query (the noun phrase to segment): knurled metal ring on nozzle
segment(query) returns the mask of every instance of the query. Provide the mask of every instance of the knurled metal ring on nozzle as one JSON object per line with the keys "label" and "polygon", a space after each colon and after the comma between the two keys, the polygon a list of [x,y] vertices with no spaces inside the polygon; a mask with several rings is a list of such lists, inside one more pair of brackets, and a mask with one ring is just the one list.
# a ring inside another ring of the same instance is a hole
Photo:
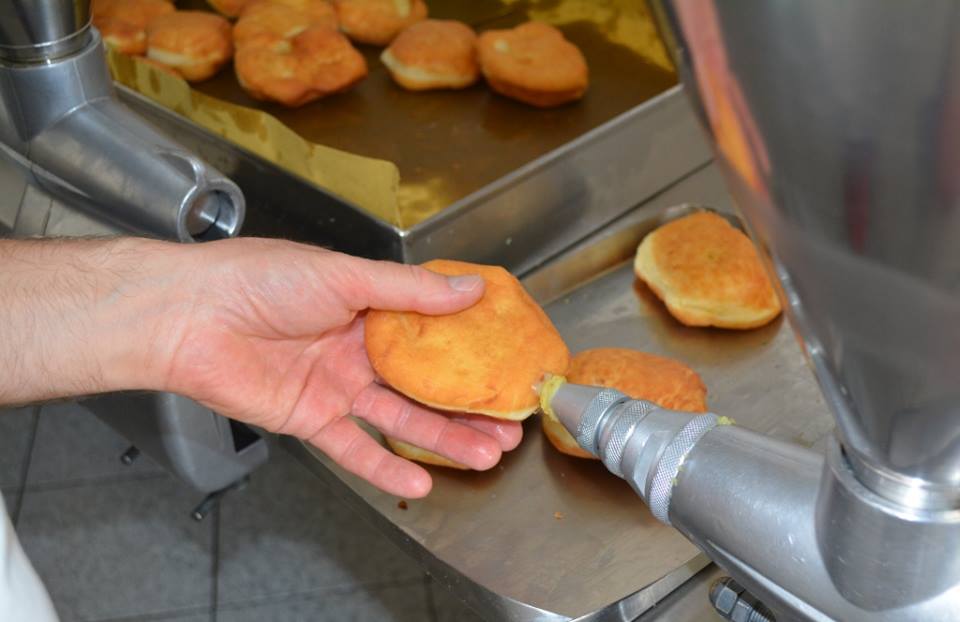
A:
{"label": "knurled metal ring on nozzle", "polygon": [[669,507],[675,480],[685,457],[698,441],[710,430],[717,426],[718,417],[710,412],[696,417],[689,421],[671,441],[657,464],[655,473],[646,500],[653,516],[665,524],[670,525],[669,516]]}
{"label": "knurled metal ring on nozzle", "polygon": [[585,410],[577,428],[576,439],[579,445],[594,455],[599,457],[599,451],[597,435],[597,431],[604,417],[614,405],[629,399],[626,395],[613,389],[606,389],[597,394]]}
{"label": "knurled metal ring on nozzle", "polygon": [[630,400],[625,403],[617,406],[617,416],[609,432],[604,434],[608,441],[602,449],[601,458],[609,470],[619,477],[625,477],[621,464],[624,450],[631,437],[634,428],[651,412],[659,407],[654,403],[643,400]]}

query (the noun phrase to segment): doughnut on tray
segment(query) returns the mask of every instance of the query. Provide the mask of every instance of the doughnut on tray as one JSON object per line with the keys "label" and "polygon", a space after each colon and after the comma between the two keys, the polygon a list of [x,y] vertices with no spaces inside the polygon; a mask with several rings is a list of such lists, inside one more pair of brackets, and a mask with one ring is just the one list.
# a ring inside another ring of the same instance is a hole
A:
{"label": "doughnut on tray", "polygon": [[[530,19],[552,20],[583,52],[590,68],[590,87],[581,101],[551,109],[538,109],[496,94],[483,83],[458,91],[407,92],[394,84],[379,58],[380,48],[360,45],[371,73],[351,90],[294,109],[253,99],[239,85],[230,64],[210,80],[190,85],[188,92],[272,116],[305,141],[396,167],[395,203],[377,200],[374,206],[300,176],[297,196],[289,198],[281,180],[265,189],[263,180],[232,175],[250,197],[267,196],[267,201],[252,203],[244,234],[261,234],[263,220],[284,220],[281,234],[368,256],[416,262],[443,257],[502,264],[520,274],[599,228],[709,160],[709,153],[668,62],[643,51],[659,47],[650,20],[640,18],[632,0],[470,0],[427,0],[432,18],[462,20],[478,31],[512,27]],[[278,178],[296,176],[284,167],[282,150],[276,149],[277,158],[260,157],[132,91],[121,89],[125,98],[150,117],[177,117],[161,124],[187,124],[193,133],[208,131],[212,141],[203,153],[217,164],[245,158],[259,160],[257,168],[276,170]],[[355,184],[390,185],[378,175],[361,173]],[[210,10],[203,0],[180,0],[177,8]],[[638,29],[655,42],[635,44]],[[189,137],[180,136],[188,147],[196,148]],[[224,116],[214,109],[205,118]]]}

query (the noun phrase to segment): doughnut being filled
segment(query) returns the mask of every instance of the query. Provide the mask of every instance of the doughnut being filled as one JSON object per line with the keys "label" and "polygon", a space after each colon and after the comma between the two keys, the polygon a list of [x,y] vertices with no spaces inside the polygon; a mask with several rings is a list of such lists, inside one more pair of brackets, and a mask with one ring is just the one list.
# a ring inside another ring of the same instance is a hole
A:
{"label": "doughnut being filled", "polygon": [[479,274],[485,280],[485,293],[478,303],[467,309],[450,315],[428,316],[413,312],[369,311],[365,323],[366,350],[375,371],[395,390],[420,403],[441,410],[482,414],[501,419],[522,420],[538,410],[539,398],[536,387],[547,373],[562,375],[570,362],[568,349],[553,324],[516,278],[503,268],[448,260],[433,260],[422,265],[429,270],[447,275]]}
{"label": "doughnut being filled", "polygon": [[[630,349],[616,348],[599,348],[580,352],[573,357],[566,377],[568,382],[583,385],[614,388],[634,399],[641,399],[653,402],[666,409],[690,412],[705,412],[707,408],[706,401],[706,387],[697,373],[685,365],[675,360]],[[545,408],[541,417],[543,430],[548,439],[558,450],[569,455],[585,458],[596,458],[583,449],[549,409]]]}

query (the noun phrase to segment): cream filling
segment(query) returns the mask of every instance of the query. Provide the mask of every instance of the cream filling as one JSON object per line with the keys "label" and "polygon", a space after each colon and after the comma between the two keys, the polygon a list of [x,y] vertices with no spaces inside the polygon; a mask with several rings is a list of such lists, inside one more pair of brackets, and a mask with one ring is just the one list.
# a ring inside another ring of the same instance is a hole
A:
{"label": "cream filling", "polygon": [[147,57],[160,63],[172,67],[187,67],[200,65],[220,60],[213,54],[203,58],[194,58],[186,55],[165,50],[154,47],[150,47],[147,53]]}
{"label": "cream filling", "polygon": [[298,26],[291,28],[288,32],[284,34],[284,38],[291,39],[297,36],[306,30],[308,26]]}
{"label": "cream filling", "polygon": [[410,0],[394,0],[394,6],[399,17],[404,18],[409,17],[411,10],[411,5]]}
{"label": "cream filling", "polygon": [[114,35],[108,35],[103,37],[104,42],[114,47],[119,47],[124,45],[127,41],[131,40],[138,42],[145,40],[146,36],[145,32],[139,31],[132,37],[125,38]]}
{"label": "cream filling", "polygon": [[547,374],[547,375],[541,387],[534,387],[539,391],[541,411],[554,420],[558,420],[552,407],[551,402],[554,397],[561,386],[567,382],[566,378],[561,375],[557,375]]}
{"label": "cream filling", "polygon": [[394,57],[388,48],[381,55],[381,60],[388,68],[392,72],[411,82],[429,85],[456,87],[468,86],[474,82],[475,76],[468,76],[456,74],[442,73],[428,71],[421,68],[404,65]]}

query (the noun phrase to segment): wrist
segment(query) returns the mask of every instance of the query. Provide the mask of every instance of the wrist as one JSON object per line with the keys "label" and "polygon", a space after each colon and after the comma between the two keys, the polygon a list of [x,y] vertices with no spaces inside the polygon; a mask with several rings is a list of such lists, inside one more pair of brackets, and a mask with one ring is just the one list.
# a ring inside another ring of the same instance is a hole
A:
{"label": "wrist", "polygon": [[0,403],[26,402],[125,389],[162,389],[166,362],[163,357],[171,333],[176,332],[176,307],[190,304],[190,296],[183,286],[185,270],[179,266],[190,266],[190,247],[135,238],[120,238],[108,240],[48,240],[0,242],[0,290],[6,299],[0,314],[0,366],[9,372],[0,381]]}
{"label": "wrist", "polygon": [[187,320],[195,310],[196,297],[192,284],[196,278],[198,264],[197,255],[203,252],[200,245],[190,245],[137,238],[118,238],[110,242],[109,257],[101,268],[106,274],[98,289],[96,301],[86,322],[91,333],[98,336],[99,344],[94,344],[99,372],[98,392],[125,390],[166,390],[171,360]]}

